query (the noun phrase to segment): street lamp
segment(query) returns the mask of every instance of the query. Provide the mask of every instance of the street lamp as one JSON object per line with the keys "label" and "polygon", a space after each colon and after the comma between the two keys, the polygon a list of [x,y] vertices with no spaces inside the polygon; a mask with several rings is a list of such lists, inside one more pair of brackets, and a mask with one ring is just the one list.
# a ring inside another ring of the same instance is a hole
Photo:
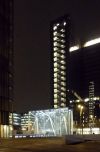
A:
{"label": "street lamp", "polygon": [[82,122],[82,135],[83,133],[83,121],[82,117],[83,111],[83,106],[82,105],[78,105],[78,107],[80,111],[80,127]]}

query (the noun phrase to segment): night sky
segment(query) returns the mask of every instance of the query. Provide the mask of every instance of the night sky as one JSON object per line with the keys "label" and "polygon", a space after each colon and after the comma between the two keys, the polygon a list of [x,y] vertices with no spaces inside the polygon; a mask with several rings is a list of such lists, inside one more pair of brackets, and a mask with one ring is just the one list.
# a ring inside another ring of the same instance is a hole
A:
{"label": "night sky", "polygon": [[15,53],[14,57],[15,67],[15,91],[14,89],[15,94],[14,109],[18,112],[23,112],[31,110],[41,109],[45,109],[50,108],[50,83],[49,85],[50,77],[49,53],[50,49],[50,40],[49,33],[50,21],[51,21],[65,14],[69,14],[71,18],[71,45],[75,45],[81,41],[87,41],[93,38],[100,37],[100,0],[15,0],[14,5],[14,49]]}

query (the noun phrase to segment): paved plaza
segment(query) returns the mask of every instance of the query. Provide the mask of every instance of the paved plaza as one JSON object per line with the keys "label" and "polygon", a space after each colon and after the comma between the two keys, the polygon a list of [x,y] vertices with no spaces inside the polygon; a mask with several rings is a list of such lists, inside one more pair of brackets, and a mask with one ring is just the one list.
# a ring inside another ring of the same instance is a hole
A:
{"label": "paved plaza", "polygon": [[34,138],[36,139],[9,139],[11,140],[6,139],[8,140],[4,139],[6,140],[1,140],[0,147],[0,152],[90,152],[88,151],[95,152],[100,152],[100,142],[98,141],[89,141],[77,144],[69,144],[65,143],[65,142],[64,138],[39,138],[41,139],[37,138],[38,139]]}

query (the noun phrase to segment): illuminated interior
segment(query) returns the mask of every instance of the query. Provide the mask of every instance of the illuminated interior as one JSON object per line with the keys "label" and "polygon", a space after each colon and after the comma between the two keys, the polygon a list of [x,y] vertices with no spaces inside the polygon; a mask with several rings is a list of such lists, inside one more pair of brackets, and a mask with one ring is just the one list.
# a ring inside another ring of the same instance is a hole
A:
{"label": "illuminated interior", "polygon": [[79,48],[78,44],[77,46],[70,47],[69,51],[71,52],[79,49]]}
{"label": "illuminated interior", "polygon": [[[86,47],[94,45],[100,43],[100,38],[97,38],[86,42],[83,46],[84,47]],[[69,51],[72,52],[77,50],[80,49],[79,45],[74,46],[70,47]]]}
{"label": "illuminated interior", "polygon": [[27,123],[23,125],[22,126],[22,131],[23,129],[25,134],[25,127],[27,126],[26,132],[29,134],[39,134],[39,135],[41,134],[45,136],[61,136],[67,134],[72,134],[73,132],[73,112],[67,108],[61,108],[57,109],[52,109],[36,111],[30,111],[27,116],[28,116],[27,119],[28,117],[27,121],[23,121]]}
{"label": "illuminated interior", "polygon": [[100,43],[100,38],[96,38],[96,39],[91,40],[85,43],[84,46],[85,47],[86,47]]}

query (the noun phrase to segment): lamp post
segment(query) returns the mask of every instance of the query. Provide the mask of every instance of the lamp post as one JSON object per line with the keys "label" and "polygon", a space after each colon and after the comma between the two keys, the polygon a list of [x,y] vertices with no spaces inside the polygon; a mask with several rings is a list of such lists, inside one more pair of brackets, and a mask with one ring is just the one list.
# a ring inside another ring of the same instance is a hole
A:
{"label": "lamp post", "polygon": [[82,124],[82,135],[83,133],[83,121],[82,117],[83,111],[83,106],[82,105],[78,105],[78,107],[80,111],[80,129],[81,127],[81,122]]}

